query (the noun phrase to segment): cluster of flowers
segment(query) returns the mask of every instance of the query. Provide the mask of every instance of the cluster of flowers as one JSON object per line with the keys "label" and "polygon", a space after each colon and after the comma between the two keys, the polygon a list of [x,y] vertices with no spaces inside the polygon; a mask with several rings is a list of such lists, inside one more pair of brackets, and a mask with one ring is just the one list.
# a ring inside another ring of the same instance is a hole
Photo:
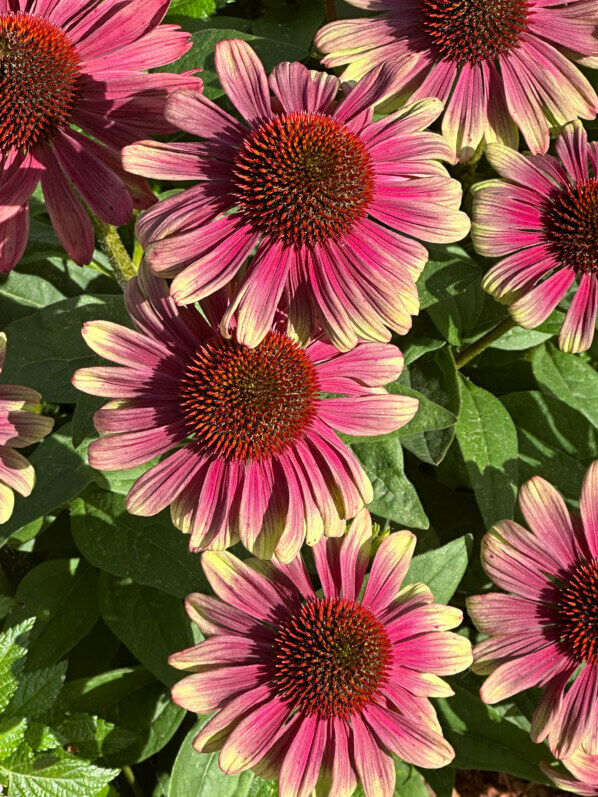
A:
{"label": "cluster of flowers", "polygon": [[[161,24],[170,0],[0,0],[0,272],[12,270],[28,243],[29,199],[40,180],[48,213],[66,253],[81,265],[91,260],[95,235],[86,207],[105,224],[128,224],[134,208],[146,210],[136,225],[146,258],[124,295],[135,330],[100,321],[87,324],[83,335],[95,353],[117,365],[81,369],[73,379],[79,390],[111,399],[93,419],[101,437],[89,446],[90,464],[104,470],[131,468],[163,456],[134,483],[126,501],[130,512],[149,517],[170,506],[172,522],[189,537],[217,598],[189,595],[187,609],[207,640],[170,658],[173,665],[191,673],[173,689],[174,700],[197,713],[217,712],[195,740],[198,751],[220,750],[220,765],[229,774],[249,768],[280,781],[280,795],[351,795],[359,779],[368,797],[391,795],[395,778],[392,754],[423,767],[443,767],[454,757],[428,698],[452,694],[442,676],[461,672],[473,662],[469,640],[450,631],[463,619],[459,610],[437,604],[424,584],[403,585],[416,539],[407,531],[392,533],[381,542],[370,565],[372,484],[339,433],[359,436],[391,434],[414,418],[418,401],[384,389],[400,375],[404,360],[390,333],[406,334],[419,307],[416,281],[428,257],[423,243],[457,242],[471,230],[460,187],[440,161],[465,163],[485,153],[501,178],[474,185],[473,238],[478,253],[498,258],[483,284],[527,329],[539,326],[578,281],[560,336],[561,348],[575,353],[591,346],[596,318],[598,258],[598,150],[577,120],[596,116],[598,97],[573,62],[598,67],[598,7],[587,0],[348,0],[382,15],[327,24],[315,38],[327,67],[347,66],[341,78],[283,62],[268,77],[254,51],[243,41],[220,42],[215,53],[217,75],[240,120],[205,97],[199,77],[146,71],[179,58],[191,44],[179,27]],[[580,519],[570,517],[559,494],[539,478],[523,486],[520,504],[532,531],[505,520],[485,538],[482,561],[495,584],[509,591],[470,598],[469,611],[480,631],[490,636],[474,650],[474,670],[488,675],[482,698],[493,703],[537,684],[546,686],[531,727],[534,739],[547,742],[573,775],[548,773],[564,787],[598,794],[598,465],[592,466],[584,484]],[[26,495],[33,485],[32,468],[14,449],[37,441],[50,431],[51,421],[28,410],[40,397],[27,388],[0,387],[0,523],[12,513],[13,488]],[[157,204],[145,178],[195,183]],[[317,593],[301,554],[304,542],[311,546],[322,593]],[[201,138],[165,143],[140,138],[179,131]],[[241,561],[225,550],[239,540],[257,558]],[[555,156],[547,155],[550,130],[561,129]],[[516,152],[518,128],[533,154]],[[426,130],[442,113],[442,135]],[[391,111],[374,120],[374,105]]]}

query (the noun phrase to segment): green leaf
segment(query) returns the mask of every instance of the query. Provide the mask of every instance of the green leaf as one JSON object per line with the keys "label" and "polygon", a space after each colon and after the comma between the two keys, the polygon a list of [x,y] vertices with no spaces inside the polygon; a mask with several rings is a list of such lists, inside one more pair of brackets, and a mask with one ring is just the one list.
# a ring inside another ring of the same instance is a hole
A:
{"label": "green leaf", "polygon": [[598,433],[578,411],[559,400],[535,391],[526,391],[501,397],[502,402],[511,416],[517,428],[519,447],[519,474],[522,482],[536,475],[542,476],[555,486],[575,505],[586,470],[590,463],[598,457]]}
{"label": "green leaf", "polygon": [[93,480],[103,483],[105,480],[101,473],[90,468],[87,462],[87,449],[73,450],[71,426],[67,423],[40,443],[29,459],[36,472],[36,484],[31,494],[27,499],[17,500],[13,516],[0,527],[0,541],[8,539],[14,533],[29,523],[60,508],[77,495]]}
{"label": "green leaf", "polygon": [[72,375],[79,368],[92,365],[95,357],[82,338],[81,331],[83,324],[90,320],[102,319],[130,325],[122,296],[100,296],[82,295],[62,301],[13,321],[5,330],[9,341],[17,341],[19,345],[9,346],[3,371],[3,382],[26,385],[39,391],[45,400],[58,403],[64,402],[76,403],[79,393],[71,384]]}
{"label": "green leaf", "polygon": [[553,345],[538,348],[532,355],[532,366],[535,377],[542,391],[562,401],[582,414],[594,427],[598,428],[598,374],[593,367],[578,356],[562,352]]}
{"label": "green leaf", "polygon": [[[387,386],[387,390],[392,394],[410,396],[418,399],[420,405],[414,418],[397,432],[396,436],[403,438],[410,438],[423,432],[450,427],[456,423],[456,416],[452,413],[434,402],[427,399],[425,395],[399,382],[394,382]],[[388,439],[388,435],[372,439]]]}
{"label": "green leaf", "polygon": [[[393,791],[393,797],[431,797],[426,785],[425,780],[415,767],[409,765],[393,756],[395,762],[396,776],[395,787]],[[353,797],[364,797],[364,790],[360,783],[353,794]]]}
{"label": "green leaf", "polygon": [[28,645],[35,618],[30,618],[0,634],[0,713],[4,712],[8,704],[16,691],[25,666]]}
{"label": "green leaf", "polygon": [[42,563],[29,571],[21,581],[16,593],[17,607],[9,617],[12,622],[33,616],[38,618],[31,635],[27,668],[31,671],[55,663],[92,629],[99,616],[96,589],[97,578],[96,571],[80,559],[57,559]]}
{"label": "green leaf", "polygon": [[471,555],[473,539],[469,534],[452,541],[440,548],[426,552],[414,557],[402,586],[413,583],[425,583],[433,593],[436,602],[447,604],[456,591],[465,572]]}
{"label": "green leaf", "polygon": [[[207,18],[217,10],[217,4],[215,0],[172,0],[168,13],[168,18],[180,16],[203,19]],[[219,6],[224,5],[220,1]]]}
{"label": "green leaf", "polygon": [[27,727],[27,719],[18,717],[3,717],[0,721],[0,762],[15,753],[23,741]]}
{"label": "green leaf", "polygon": [[183,742],[175,760],[172,772],[169,791],[169,797],[180,797],[186,795],[197,797],[246,797],[250,794],[250,787],[255,776],[249,771],[236,775],[225,775],[218,766],[218,753],[197,753],[192,746],[193,739],[206,721],[202,721],[190,730]]}
{"label": "green leaf", "polygon": [[400,443],[395,437],[372,443],[368,441],[353,444],[352,449],[364,468],[372,483],[375,497],[368,507],[372,513],[391,520],[400,525],[414,528],[427,529],[429,523],[415,489],[404,473],[403,451]]}
{"label": "green leaf", "polygon": [[463,248],[455,244],[444,246],[427,246],[429,254],[429,259],[417,283],[420,305],[422,310],[456,295],[463,291],[480,278],[481,274],[481,267],[474,262]]}
{"label": "green leaf", "polygon": [[82,497],[73,502],[71,513],[73,537],[79,549],[89,562],[115,576],[129,578],[138,583],[159,589],[181,598],[192,592],[212,592],[200,566],[199,557],[188,550],[188,537],[174,528],[167,510],[153,518],[142,518],[129,514],[126,509],[124,497],[91,486]]}
{"label": "green leaf", "polygon": [[117,578],[102,571],[99,581],[99,600],[103,618],[112,631],[147,668],[163,683],[170,686],[181,677],[167,662],[168,655],[193,645],[193,638],[181,601],[165,592],[135,583],[129,579]]}
{"label": "green leaf", "polygon": [[137,742],[137,735],[130,731],[118,727],[104,719],[83,714],[75,714],[64,719],[54,730],[61,745],[76,749],[77,755],[86,759],[107,758],[114,755],[119,756]]}
{"label": "green leaf", "polygon": [[456,755],[453,765],[459,769],[476,769],[503,772],[526,780],[547,783],[539,768],[538,763],[551,757],[546,746],[533,743],[528,733],[506,718],[493,708],[482,703],[481,699],[453,680],[451,684],[455,692],[453,697],[435,701],[447,739],[455,749]]}
{"label": "green leaf", "polygon": [[462,409],[456,428],[456,436],[485,525],[489,527],[499,520],[513,517],[517,493],[518,475],[518,446],[515,426],[499,399],[462,377],[461,381],[462,395]]}
{"label": "green leaf", "polygon": [[99,715],[133,735],[134,739],[127,748],[106,754],[106,763],[112,766],[121,766],[140,762],[155,754],[166,745],[178,728],[186,712],[171,701],[170,691],[157,681],[148,670],[139,667],[114,670],[67,683],[61,697],[61,706],[69,711]]}
{"label": "green leaf", "polygon": [[436,465],[443,460],[454,438],[455,432],[455,424],[460,412],[461,400],[458,377],[454,359],[448,348],[437,352],[431,356],[422,357],[402,377],[402,381],[407,381],[412,389],[416,389],[428,399],[451,413],[455,420],[450,424],[441,428],[429,428],[416,435],[401,439],[404,446],[422,461]]}
{"label": "green leaf", "polygon": [[6,710],[6,716],[23,717],[31,719],[37,718],[50,710],[54,706],[63,687],[67,668],[67,662],[62,662],[31,672],[23,673],[19,685]]}
{"label": "green leaf", "polygon": [[67,753],[56,752],[42,755],[31,761],[13,764],[8,768],[7,762],[0,762],[0,767],[9,775],[9,797],[91,797],[118,774],[118,770],[112,770],[98,767]]}
{"label": "green leaf", "polygon": [[438,330],[451,345],[458,346],[467,338],[468,333],[472,331],[481,315],[485,295],[479,281],[476,280],[464,291],[455,296],[428,307],[427,312]]}

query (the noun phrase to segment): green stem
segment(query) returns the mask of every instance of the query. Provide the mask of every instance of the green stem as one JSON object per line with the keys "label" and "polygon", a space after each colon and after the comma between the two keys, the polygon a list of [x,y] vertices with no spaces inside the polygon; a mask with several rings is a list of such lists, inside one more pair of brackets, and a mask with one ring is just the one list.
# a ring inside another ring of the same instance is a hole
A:
{"label": "green stem", "polygon": [[115,277],[122,289],[129,280],[136,276],[137,271],[123,244],[116,228],[102,221],[94,213],[89,212],[98,245],[101,250],[107,257],[109,261]]}
{"label": "green stem", "polygon": [[324,0],[325,13],[327,22],[332,22],[337,20],[337,13],[335,4],[335,0]]}
{"label": "green stem", "polygon": [[467,364],[499,339],[506,333],[518,325],[509,317],[474,343],[467,347],[456,357],[455,362],[458,370]]}
{"label": "green stem", "polygon": [[134,794],[138,797],[144,797],[143,792],[139,785],[136,781],[135,776],[130,766],[123,766],[122,772],[130,787]]}

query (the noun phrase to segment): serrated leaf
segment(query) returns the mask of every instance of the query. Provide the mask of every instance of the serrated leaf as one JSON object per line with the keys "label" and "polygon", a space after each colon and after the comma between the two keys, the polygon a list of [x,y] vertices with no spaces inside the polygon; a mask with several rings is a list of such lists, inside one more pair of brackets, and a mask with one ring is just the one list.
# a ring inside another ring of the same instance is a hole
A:
{"label": "serrated leaf", "polygon": [[[186,17],[203,19],[207,18],[216,11],[217,7],[215,0],[172,0],[169,7],[168,16],[169,18],[182,16]],[[220,1],[219,5],[223,5]]]}
{"label": "serrated leaf", "polygon": [[100,789],[117,775],[119,771],[98,767],[66,753],[60,754],[52,753],[39,756],[33,761],[27,762],[20,766],[14,765],[9,771],[3,762],[0,767],[9,774],[9,789],[10,797],[89,797],[96,794]]}
{"label": "serrated leaf", "polygon": [[35,618],[29,618],[0,634],[0,713],[4,712],[18,686],[19,680],[24,670],[27,654],[27,648],[31,632],[35,622]]}
{"label": "serrated leaf", "polygon": [[501,403],[496,397],[462,377],[461,382],[462,408],[456,430],[456,436],[485,525],[489,527],[499,520],[513,518],[516,499],[518,480],[518,446],[515,425]]}
{"label": "serrated leaf", "polygon": [[141,584],[157,588],[181,598],[194,591],[206,592],[211,590],[201,569],[198,557],[188,550],[188,538],[173,527],[168,512],[164,512],[154,518],[141,518],[131,515],[126,511],[124,497],[91,487],[72,506],[72,533],[78,548],[89,562],[115,576],[128,577]]}
{"label": "serrated leaf", "polygon": [[432,592],[436,601],[445,604],[449,602],[456,591],[467,568],[473,545],[473,537],[469,534],[452,541],[440,548],[423,553],[413,558],[407,574],[402,585],[420,582],[426,584]]}
{"label": "serrated leaf", "polygon": [[137,735],[101,718],[82,714],[78,714],[66,717],[54,730],[62,746],[67,745],[72,752],[85,759],[105,758],[114,755],[118,756],[137,742]]}
{"label": "serrated leaf", "polygon": [[369,505],[369,509],[373,513],[403,526],[425,529],[429,527],[429,523],[415,489],[404,473],[403,451],[400,443],[395,437],[377,442],[365,442],[353,444],[352,448],[365,470],[372,483],[374,491],[374,499]]}
{"label": "serrated leaf", "polygon": [[52,709],[62,689],[67,669],[67,662],[60,662],[51,666],[31,672],[23,673],[19,685],[9,704],[6,709],[6,716],[37,718]]}
{"label": "serrated leaf", "polygon": [[23,741],[27,727],[27,719],[23,717],[3,717],[0,721],[0,761],[6,758],[15,752]]}

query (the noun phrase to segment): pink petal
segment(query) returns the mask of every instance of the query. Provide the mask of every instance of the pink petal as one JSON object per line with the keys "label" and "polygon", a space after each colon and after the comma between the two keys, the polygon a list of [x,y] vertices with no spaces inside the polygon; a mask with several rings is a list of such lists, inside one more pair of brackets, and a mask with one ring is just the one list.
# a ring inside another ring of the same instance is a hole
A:
{"label": "pink petal", "polygon": [[597,279],[595,274],[584,273],[571,304],[568,310],[559,335],[559,346],[564,352],[577,353],[588,350],[593,342],[595,331],[598,300]]}
{"label": "pink petal", "polygon": [[358,713],[352,717],[353,733],[353,752],[356,769],[365,793],[366,797],[392,797],[394,790],[396,777],[394,761],[388,753],[379,746],[368,725]]}
{"label": "pink petal", "polygon": [[362,600],[363,605],[368,607],[373,613],[381,612],[398,594],[405,576],[409,568],[416,541],[416,536],[407,531],[400,531],[390,535],[382,541],[373,562],[368,582]]}
{"label": "pink petal", "polygon": [[233,104],[244,118],[252,125],[256,125],[272,116],[270,96],[266,74],[263,65],[251,47],[245,42],[238,39],[217,42],[215,56],[216,70],[222,86]]}
{"label": "pink petal", "polygon": [[553,274],[512,305],[509,309],[514,320],[526,329],[533,329],[544,322],[564,296],[574,281],[576,274],[575,270],[571,268],[563,268]]}

